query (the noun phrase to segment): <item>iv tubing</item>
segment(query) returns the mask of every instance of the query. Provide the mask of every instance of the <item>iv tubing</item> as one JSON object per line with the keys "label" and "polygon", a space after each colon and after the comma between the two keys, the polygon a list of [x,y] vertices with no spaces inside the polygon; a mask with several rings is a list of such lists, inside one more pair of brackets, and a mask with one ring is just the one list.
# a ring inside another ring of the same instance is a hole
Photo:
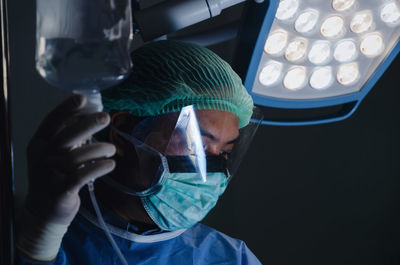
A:
{"label": "iv tubing", "polygon": [[88,188],[93,207],[95,211],[98,218],[98,220],[102,227],[109,241],[113,248],[123,265],[129,265],[125,258],[121,252],[118,246],[114,240],[103,218],[98,204],[94,193],[94,188],[93,181],[88,182]]}

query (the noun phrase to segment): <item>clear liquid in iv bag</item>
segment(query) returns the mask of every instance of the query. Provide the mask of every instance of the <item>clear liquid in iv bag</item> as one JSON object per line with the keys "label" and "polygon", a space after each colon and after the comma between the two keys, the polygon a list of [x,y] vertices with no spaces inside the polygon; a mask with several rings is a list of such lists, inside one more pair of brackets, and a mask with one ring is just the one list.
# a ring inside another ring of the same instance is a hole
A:
{"label": "clear liquid in iv bag", "polygon": [[82,92],[91,93],[100,91],[101,89],[113,86],[120,82],[130,73],[131,65],[130,57],[126,47],[122,47],[120,40],[105,40],[101,42],[91,42],[87,41],[83,42],[79,42],[71,38],[56,38],[50,39],[40,38],[36,56],[36,67],[41,76],[51,85],[71,91],[78,90]]}

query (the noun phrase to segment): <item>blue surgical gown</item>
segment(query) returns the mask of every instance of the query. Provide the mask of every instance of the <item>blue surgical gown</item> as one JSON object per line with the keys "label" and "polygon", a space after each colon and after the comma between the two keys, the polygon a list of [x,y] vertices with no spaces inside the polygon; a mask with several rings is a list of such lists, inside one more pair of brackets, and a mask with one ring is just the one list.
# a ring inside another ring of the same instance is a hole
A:
{"label": "blue surgical gown", "polygon": [[[111,233],[120,249],[130,265],[205,265],[230,264],[255,265],[261,263],[249,249],[244,242],[230,237],[207,226],[200,224],[195,225],[192,228],[169,232],[163,231],[152,231],[140,234],[132,232],[132,228],[128,230],[129,224],[109,211],[103,214]],[[122,264],[112,248],[98,222],[93,211],[81,207],[80,211],[69,228],[63,239],[61,247],[55,261],[50,264],[59,265],[118,265]],[[29,262],[19,254],[17,258],[19,264],[38,264]]]}

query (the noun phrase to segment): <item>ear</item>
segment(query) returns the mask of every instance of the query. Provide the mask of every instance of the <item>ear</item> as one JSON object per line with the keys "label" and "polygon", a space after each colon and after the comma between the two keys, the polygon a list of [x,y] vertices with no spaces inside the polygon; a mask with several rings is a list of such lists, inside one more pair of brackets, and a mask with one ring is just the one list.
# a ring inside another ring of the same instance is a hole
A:
{"label": "ear", "polygon": [[111,113],[111,124],[118,129],[127,133],[134,128],[136,122],[135,121],[137,118],[125,110],[121,111],[116,111]]}
{"label": "ear", "polygon": [[[134,127],[139,123],[142,118],[136,117],[131,114],[127,111],[118,111],[111,114],[111,124],[118,129],[129,134],[133,131]],[[113,130],[110,130],[109,133],[110,133],[109,137],[111,141],[116,147],[118,155],[123,156],[127,150],[127,148],[132,148],[131,144],[127,144],[126,140],[124,139]]]}

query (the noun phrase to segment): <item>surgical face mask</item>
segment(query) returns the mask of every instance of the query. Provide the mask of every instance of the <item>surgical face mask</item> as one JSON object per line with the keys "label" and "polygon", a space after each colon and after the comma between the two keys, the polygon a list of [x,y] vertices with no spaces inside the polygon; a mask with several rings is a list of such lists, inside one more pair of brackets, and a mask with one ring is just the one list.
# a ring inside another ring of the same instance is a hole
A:
{"label": "surgical face mask", "polygon": [[216,204],[220,195],[222,195],[228,185],[229,175],[226,165],[226,159],[222,156],[206,156],[207,170],[206,182],[199,174],[191,164],[191,160],[184,156],[161,156],[163,163],[161,175],[157,184],[146,190],[141,192],[135,191],[114,181],[110,177],[105,177],[105,182],[114,187],[127,194],[140,197],[143,205],[147,213],[157,226],[166,231],[172,231],[180,229],[188,228],[192,226],[203,219]]}
{"label": "surgical face mask", "polygon": [[227,178],[225,174],[220,172],[207,173],[207,183],[202,183],[196,175],[198,173],[166,173],[166,179],[161,187],[160,191],[152,195],[141,198],[144,208],[152,219],[161,229],[171,231],[190,227],[203,219],[215,205],[220,195],[225,191],[227,184]]}
{"label": "surgical face mask", "polygon": [[144,208],[152,219],[161,229],[171,231],[190,227],[203,219],[216,204],[219,197],[226,189],[228,182],[228,177],[226,173],[225,158],[218,156],[213,156],[207,157],[208,168],[207,181],[204,181],[198,173],[184,166],[186,157],[167,157],[169,167],[169,171],[165,170],[161,178],[159,190],[151,195],[141,197]]}

